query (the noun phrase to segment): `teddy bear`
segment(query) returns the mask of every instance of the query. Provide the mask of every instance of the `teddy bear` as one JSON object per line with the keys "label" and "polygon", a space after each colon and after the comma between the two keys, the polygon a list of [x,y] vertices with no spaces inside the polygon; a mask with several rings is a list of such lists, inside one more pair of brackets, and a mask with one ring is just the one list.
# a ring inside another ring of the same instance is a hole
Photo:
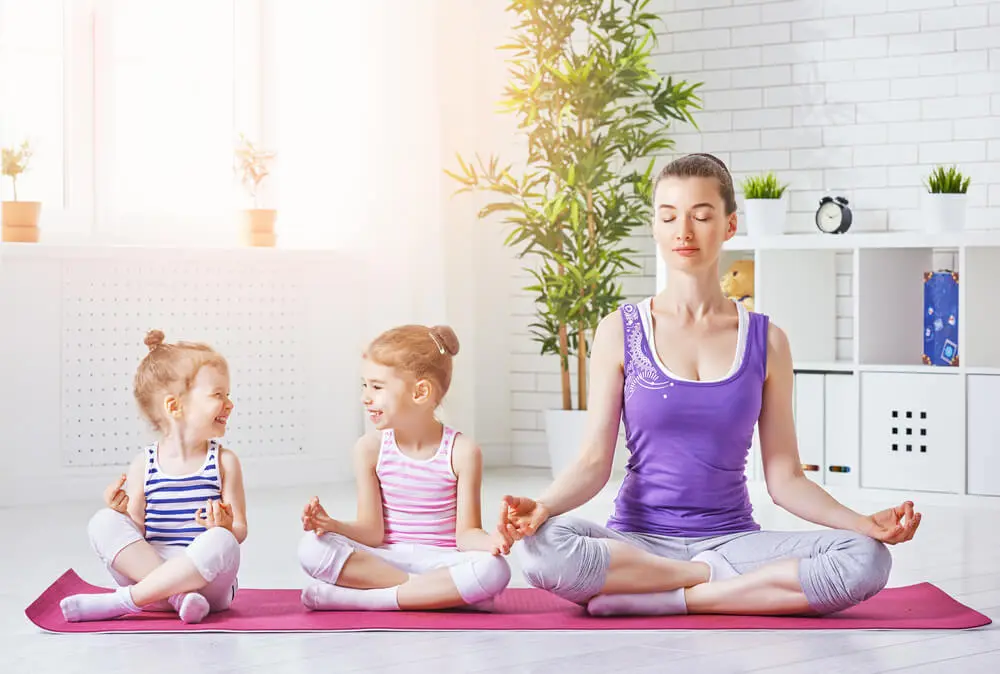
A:
{"label": "teddy bear", "polygon": [[721,289],[727,298],[744,304],[748,310],[754,311],[754,261],[745,259],[741,259],[733,262],[720,280]]}

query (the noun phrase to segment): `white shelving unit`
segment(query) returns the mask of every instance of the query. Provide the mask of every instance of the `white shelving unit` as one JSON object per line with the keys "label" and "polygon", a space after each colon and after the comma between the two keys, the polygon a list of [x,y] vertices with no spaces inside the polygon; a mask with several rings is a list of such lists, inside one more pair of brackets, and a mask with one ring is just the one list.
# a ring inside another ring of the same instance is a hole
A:
{"label": "white shelving unit", "polygon": [[[749,258],[755,261],[755,309],[767,315],[789,335],[796,374],[795,415],[803,466],[816,466],[806,474],[824,485],[869,489],[1000,497],[1000,312],[993,279],[1000,275],[1000,231],[973,231],[946,235],[920,233],[794,234],[755,238],[740,235],[726,243],[720,267],[723,271],[733,258]],[[923,274],[943,267],[959,273],[959,365],[950,368],[923,364]],[[748,477],[763,480],[756,439]],[[658,288],[666,283],[665,267],[658,259]]]}

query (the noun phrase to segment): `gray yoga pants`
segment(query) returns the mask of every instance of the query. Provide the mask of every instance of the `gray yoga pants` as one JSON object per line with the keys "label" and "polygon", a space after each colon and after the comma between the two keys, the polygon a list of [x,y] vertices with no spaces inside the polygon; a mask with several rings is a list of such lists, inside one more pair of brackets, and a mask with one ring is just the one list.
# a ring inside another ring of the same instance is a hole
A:
{"label": "gray yoga pants", "polygon": [[616,531],[578,517],[563,515],[548,520],[535,535],[523,539],[520,554],[524,575],[533,586],[550,591],[565,599],[582,604],[597,594],[604,585],[611,558],[607,540],[621,541],[662,557],[686,561],[702,551],[713,550],[722,555],[741,575],[767,563],[789,558],[800,558],[799,575],[801,586],[812,610],[821,614],[836,612],[862,602],[885,587],[891,567],[891,555],[884,544],[869,537],[846,531],[830,530],[799,532],[754,531],[710,537],[684,538]]}

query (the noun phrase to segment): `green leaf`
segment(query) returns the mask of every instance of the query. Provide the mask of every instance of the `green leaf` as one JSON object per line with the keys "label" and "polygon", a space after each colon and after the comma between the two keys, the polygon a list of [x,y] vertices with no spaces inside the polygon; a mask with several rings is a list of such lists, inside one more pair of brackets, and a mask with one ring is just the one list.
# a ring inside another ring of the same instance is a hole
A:
{"label": "green leaf", "polygon": [[[701,108],[700,83],[676,80],[671,75],[656,73],[652,58],[660,17],[646,10],[650,0],[508,0],[513,35],[497,48],[505,52],[509,76],[497,106],[498,113],[512,117],[527,152],[521,163],[503,166],[493,157],[468,165],[460,156],[456,171],[445,171],[461,192],[489,193],[496,198],[477,210],[480,218],[499,214],[507,230],[505,239],[531,276],[526,291],[535,299],[535,319],[529,327],[542,352],[559,356],[564,365],[580,351],[588,352],[593,331],[602,318],[624,302],[621,279],[642,269],[628,243],[646,231],[652,219],[652,186],[658,159],[673,148],[672,130],[683,124],[697,129],[694,116]],[[785,189],[776,179],[761,180],[761,188],[776,194]],[[561,351],[558,336],[565,329],[570,348]]]}

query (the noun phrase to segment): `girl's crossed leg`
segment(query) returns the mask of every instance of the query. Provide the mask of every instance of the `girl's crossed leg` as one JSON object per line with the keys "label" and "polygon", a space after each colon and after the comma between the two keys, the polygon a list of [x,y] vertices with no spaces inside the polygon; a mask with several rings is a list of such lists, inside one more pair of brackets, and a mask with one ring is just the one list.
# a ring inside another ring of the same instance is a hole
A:
{"label": "girl's crossed leg", "polygon": [[315,610],[426,610],[468,606],[478,610],[491,610],[493,598],[508,586],[511,574],[507,561],[501,556],[479,551],[461,551],[437,546],[397,543],[374,548],[356,542],[338,534],[326,533],[319,536],[309,531],[302,539],[299,548],[299,559],[302,567],[312,578],[322,581],[303,590],[302,601],[306,607]]}
{"label": "girl's crossed leg", "polygon": [[186,547],[154,546],[147,542],[129,516],[107,508],[97,512],[89,521],[88,531],[91,544],[120,588],[113,594],[80,594],[64,598],[60,605],[67,621],[104,620],[145,610],[158,611],[176,611],[184,622],[198,622],[209,613],[228,609],[235,597],[240,559],[240,547],[232,533],[222,528],[212,528],[199,535]]}

